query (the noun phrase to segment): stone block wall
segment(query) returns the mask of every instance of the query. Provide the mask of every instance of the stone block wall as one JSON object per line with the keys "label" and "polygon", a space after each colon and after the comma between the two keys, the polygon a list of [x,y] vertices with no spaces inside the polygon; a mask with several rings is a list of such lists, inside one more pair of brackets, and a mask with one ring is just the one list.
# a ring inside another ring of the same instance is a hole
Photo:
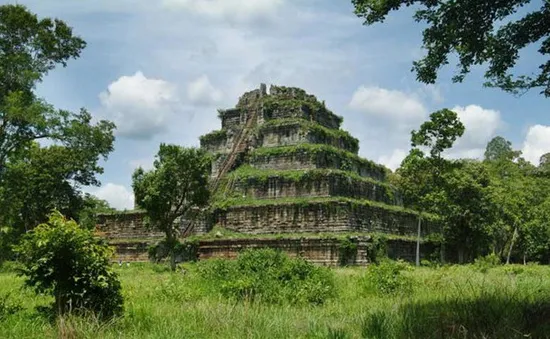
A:
{"label": "stone block wall", "polygon": [[[220,226],[233,231],[250,234],[307,233],[336,232],[362,232],[371,233],[375,232],[407,236],[416,236],[418,219],[416,214],[402,210],[395,210],[373,205],[354,205],[349,202],[331,201],[313,202],[305,204],[281,204],[254,206],[231,207],[224,211],[218,211],[216,215],[216,221]],[[438,226],[432,222],[424,221],[422,229],[423,236],[439,231]]]}
{"label": "stone block wall", "polygon": [[252,156],[250,164],[257,169],[272,170],[305,170],[319,168],[346,170],[357,174],[364,177],[369,177],[375,180],[384,181],[386,174],[382,168],[366,166],[362,164],[359,160],[351,159],[345,159],[333,154],[324,154],[322,153],[312,154],[304,152],[290,153],[292,154],[264,156]]}
{"label": "stone block wall", "polygon": [[255,199],[273,199],[295,197],[307,198],[308,197],[333,197],[337,196],[371,200],[393,205],[402,205],[402,200],[399,194],[388,185],[377,182],[369,181],[327,173],[325,176],[318,176],[302,178],[298,181],[278,176],[269,177],[266,181],[246,180],[241,180],[236,182],[234,188],[239,195]]}
{"label": "stone block wall", "polygon": [[246,120],[246,112],[244,112],[240,109],[229,109],[227,110],[223,110],[219,111],[221,116],[222,125],[222,129],[237,129],[243,127],[241,126]]}
{"label": "stone block wall", "polygon": [[[341,248],[341,240],[334,238],[277,238],[224,239],[206,240],[199,242],[198,256],[199,260],[218,258],[234,259],[242,251],[246,249],[271,248],[284,251],[291,257],[301,257],[316,264],[329,266],[350,265],[369,265],[370,243],[369,237],[358,237],[350,240],[357,245],[357,251],[355,255],[343,259]],[[135,243],[129,242],[112,244],[116,249],[113,261],[132,262],[145,262],[149,261],[147,249],[153,242],[141,242]],[[416,242],[411,240],[389,239],[386,243],[387,256],[395,260],[400,259],[411,262],[415,262],[416,254]],[[438,250],[437,246],[428,242],[422,242],[420,249],[420,259],[430,259]]]}
{"label": "stone block wall", "polygon": [[267,128],[262,128],[257,145],[257,147],[272,147],[296,145],[305,143],[316,144],[325,144],[357,154],[358,150],[358,143],[347,140],[343,138],[329,137],[322,138],[306,128],[304,128],[298,123],[292,125],[278,126],[271,126]]}
{"label": "stone block wall", "polygon": [[102,235],[108,239],[125,238],[155,238],[162,237],[164,233],[153,230],[147,228],[144,221],[145,212],[139,211],[134,211],[132,212],[123,212],[115,214],[102,214],[98,215],[98,221],[96,227],[96,232]]}
{"label": "stone block wall", "polygon": [[341,118],[326,109],[321,109],[314,111],[307,105],[297,102],[292,106],[287,106],[279,108],[263,108],[262,115],[264,121],[283,119],[292,119],[299,118],[316,122],[327,128],[334,129],[339,129],[341,125]]}
{"label": "stone block wall", "polygon": [[343,258],[341,251],[341,240],[334,238],[315,238],[277,239],[255,238],[253,239],[230,239],[203,241],[199,242],[199,260],[204,260],[214,258],[219,258],[234,259],[244,249],[272,248],[284,251],[291,257],[301,257],[316,264],[328,266],[337,266],[343,263],[350,265],[365,265],[369,262],[368,257],[368,238],[359,238],[354,241],[357,246],[357,253],[353,256],[349,258]]}

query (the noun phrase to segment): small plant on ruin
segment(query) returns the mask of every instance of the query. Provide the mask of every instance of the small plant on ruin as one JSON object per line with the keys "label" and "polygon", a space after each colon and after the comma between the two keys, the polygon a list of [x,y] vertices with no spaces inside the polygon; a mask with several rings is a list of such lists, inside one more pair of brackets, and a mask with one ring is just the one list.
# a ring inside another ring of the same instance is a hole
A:
{"label": "small plant on ruin", "polygon": [[32,288],[38,293],[44,293],[52,295],[56,300],[52,310],[59,315],[69,312],[92,312],[101,317],[110,317],[121,314],[123,307],[123,298],[121,292],[121,286],[116,273],[112,270],[110,262],[113,253],[111,248],[102,240],[94,236],[92,232],[82,228],[73,220],[68,220],[57,211],[50,215],[48,222],[40,225],[25,235],[20,245],[15,248],[23,267],[20,270],[20,274],[26,277],[26,285]]}
{"label": "small plant on ruin", "polygon": [[238,300],[279,304],[285,303],[296,304],[302,303],[321,304],[335,294],[335,289],[333,273],[329,269],[316,266],[300,258],[289,258],[285,253],[271,249],[261,249],[243,251],[235,261],[220,259],[212,260],[200,263],[199,270],[202,277],[206,280],[225,297]]}

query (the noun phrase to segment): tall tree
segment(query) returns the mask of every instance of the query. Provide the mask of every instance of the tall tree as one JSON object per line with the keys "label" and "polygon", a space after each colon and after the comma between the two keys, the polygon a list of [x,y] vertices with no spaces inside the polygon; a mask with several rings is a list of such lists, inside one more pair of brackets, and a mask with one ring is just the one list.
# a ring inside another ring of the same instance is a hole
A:
{"label": "tall tree", "polygon": [[512,159],[518,156],[517,152],[514,152],[512,148],[512,143],[500,136],[497,136],[490,140],[486,147],[484,155],[484,160],[489,161],[495,161],[505,159]]}
{"label": "tall tree", "polygon": [[[74,36],[70,27],[61,20],[47,18],[39,19],[22,5],[2,5],[0,9],[0,169],[4,168],[10,157],[16,155],[33,141],[47,138],[68,146],[74,146],[80,143],[80,135],[84,128],[90,125],[90,115],[85,111],[74,113],[55,109],[34,94],[35,86],[52,70],[58,65],[65,66],[69,59],[78,57],[86,44],[79,36]],[[100,122],[101,126],[108,122]]]}
{"label": "tall tree", "polygon": [[[435,83],[440,69],[449,63],[449,56],[458,55],[458,70],[453,78],[453,82],[461,82],[470,71],[472,66],[483,64],[488,66],[485,74],[486,86],[498,87],[508,92],[519,93],[534,88],[540,88],[542,94],[550,98],[550,62],[547,58],[550,54],[550,2],[531,0],[352,0],[356,15],[364,19],[367,26],[384,21],[390,12],[414,5],[416,9],[414,16],[415,21],[427,24],[423,32],[423,46],[427,51],[426,56],[412,65],[418,80],[424,83]],[[532,45],[536,46],[543,60],[536,71],[531,74],[513,74],[516,64],[520,58],[521,50]],[[530,12],[518,14],[519,8],[528,7]]]}
{"label": "tall tree", "polygon": [[204,207],[208,204],[209,196],[208,181],[211,163],[209,158],[204,151],[194,148],[186,148],[174,145],[161,144],[154,165],[154,170],[146,171],[139,167],[133,174],[133,187],[137,206],[144,209],[151,226],[165,233],[166,240],[171,256],[171,267],[175,271],[175,247],[178,242],[178,225],[174,222],[180,218],[192,218],[195,210]]}
{"label": "tall tree", "polygon": [[[422,213],[426,211],[440,213],[439,208],[445,199],[445,192],[442,180],[442,175],[449,170],[449,162],[442,157],[443,152],[452,147],[453,143],[464,133],[465,127],[460,121],[456,113],[447,109],[434,112],[430,115],[430,119],[422,124],[419,129],[411,131],[411,144],[413,148],[408,156],[403,162],[400,171],[402,187],[404,192],[405,200],[412,202],[420,211],[418,221],[418,232],[416,262],[419,266]],[[425,157],[423,153],[418,147],[425,147],[429,148],[430,157]]]}
{"label": "tall tree", "polygon": [[[57,208],[76,218],[82,206],[81,186],[100,185],[96,175],[104,170],[98,163],[101,158],[105,159],[113,149],[114,138],[113,134],[114,124],[107,121],[92,122],[92,115],[83,109],[76,113],[57,109],[35,95],[35,87],[47,74],[58,66],[66,66],[68,60],[78,57],[86,44],[80,37],[73,35],[71,28],[61,20],[48,18],[40,19],[21,5],[1,5],[0,11],[0,224],[4,229],[9,228],[9,232],[16,240],[18,234],[44,221],[51,208]],[[48,140],[49,147],[41,147],[38,140]]]}

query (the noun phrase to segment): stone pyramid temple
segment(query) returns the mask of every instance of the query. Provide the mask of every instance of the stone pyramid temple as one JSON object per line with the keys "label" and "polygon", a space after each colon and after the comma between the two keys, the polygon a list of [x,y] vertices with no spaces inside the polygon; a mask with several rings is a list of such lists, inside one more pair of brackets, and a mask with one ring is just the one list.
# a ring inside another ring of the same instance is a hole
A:
{"label": "stone pyramid temple", "polygon": [[[274,247],[321,264],[367,264],[381,250],[391,257],[414,260],[418,230],[418,213],[404,207],[399,193],[386,180],[390,170],[358,155],[359,141],[341,128],[343,119],[332,112],[314,96],[298,88],[271,86],[268,91],[263,83],[258,89],[243,94],[234,108],[219,111],[221,129],[202,136],[200,140],[202,148],[213,154],[211,179],[212,201],[209,209],[200,220],[181,221],[181,237],[193,239],[197,244],[197,255],[199,259],[214,257],[233,257],[243,248]],[[126,259],[143,258],[147,244],[162,236],[145,228],[142,221],[143,211],[102,216],[98,228],[118,247],[120,256]],[[430,235],[438,232],[437,224],[428,218],[423,218],[422,231],[422,255],[426,256],[434,250],[434,245],[429,242]]]}

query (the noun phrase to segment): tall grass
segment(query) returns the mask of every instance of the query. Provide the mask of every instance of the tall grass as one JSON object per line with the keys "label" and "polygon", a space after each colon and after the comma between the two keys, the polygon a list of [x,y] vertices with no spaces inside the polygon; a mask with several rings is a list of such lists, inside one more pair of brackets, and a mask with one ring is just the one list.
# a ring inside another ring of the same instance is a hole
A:
{"label": "tall grass", "polygon": [[[550,267],[536,266],[501,266],[482,271],[474,266],[453,266],[438,268],[408,268],[398,270],[400,283],[391,286],[388,294],[382,290],[373,290],[372,279],[364,276],[377,270],[361,268],[334,269],[336,295],[321,305],[305,304],[250,302],[224,297],[214,285],[220,282],[204,280],[195,264],[184,265],[185,272],[169,273],[160,266],[148,264],[133,264],[129,267],[117,268],[122,280],[126,303],[124,316],[106,323],[92,317],[68,316],[62,319],[51,320],[36,308],[52,302],[46,297],[37,297],[22,288],[22,280],[11,273],[0,273],[0,300],[9,293],[9,304],[17,307],[0,319],[0,338],[252,338],[550,338]],[[391,281],[393,270],[380,269],[384,281]]]}

